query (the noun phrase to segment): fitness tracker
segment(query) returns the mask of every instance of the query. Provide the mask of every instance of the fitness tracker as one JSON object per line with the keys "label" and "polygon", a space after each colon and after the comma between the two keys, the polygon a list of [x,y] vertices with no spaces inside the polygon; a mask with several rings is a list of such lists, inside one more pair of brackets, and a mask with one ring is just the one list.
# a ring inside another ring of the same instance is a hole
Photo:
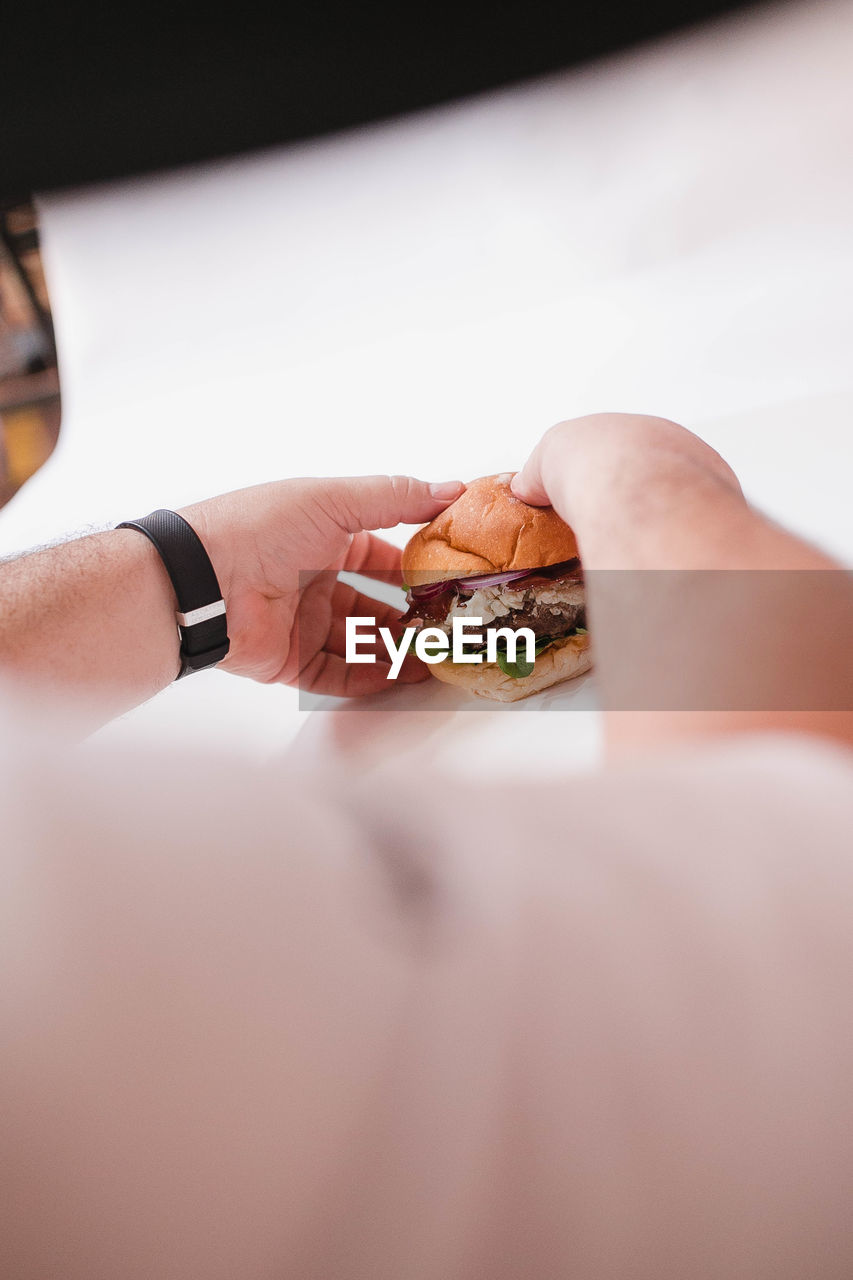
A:
{"label": "fitness tracker", "polygon": [[181,640],[180,649],[181,667],[177,679],[220,662],[229,653],[230,641],[227,633],[226,608],[215,572],[203,544],[188,522],[173,511],[160,509],[141,519],[123,522],[115,527],[135,529],[142,533],[153,543],[170,577],[178,602],[176,617]]}

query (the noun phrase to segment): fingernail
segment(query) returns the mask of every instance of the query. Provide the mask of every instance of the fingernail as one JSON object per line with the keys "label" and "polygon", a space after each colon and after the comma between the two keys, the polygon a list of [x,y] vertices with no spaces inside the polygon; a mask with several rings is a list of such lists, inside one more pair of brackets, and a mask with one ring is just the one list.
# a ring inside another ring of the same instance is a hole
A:
{"label": "fingernail", "polygon": [[457,498],[465,489],[465,483],[458,481],[449,481],[451,482],[431,483],[429,486],[430,495],[439,500],[449,500]]}

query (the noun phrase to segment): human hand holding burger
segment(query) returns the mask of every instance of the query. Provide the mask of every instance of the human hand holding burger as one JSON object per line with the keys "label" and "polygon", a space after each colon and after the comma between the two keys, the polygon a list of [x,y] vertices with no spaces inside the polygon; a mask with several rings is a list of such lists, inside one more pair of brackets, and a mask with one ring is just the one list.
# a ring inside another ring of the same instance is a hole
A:
{"label": "human hand holding burger", "polygon": [[[197,535],[211,563],[224,604],[230,650],[217,667],[266,683],[278,682],[333,695],[363,694],[386,688],[389,664],[381,659],[373,666],[348,665],[343,657],[345,616],[367,611],[392,626],[400,615],[336,579],[342,569],[386,580],[399,571],[400,550],[371,531],[432,519],[463,491],[460,481],[432,484],[408,476],[381,476],[284,480],[235,491],[185,507],[179,513]],[[143,702],[174,681],[181,666],[176,594],[158,550],[137,529],[118,527],[26,554],[0,565],[0,677],[22,700],[54,708],[60,699],[68,706],[69,722],[86,731]],[[427,673],[413,660],[403,665],[401,680],[424,679]]]}
{"label": "human hand holding burger", "polygon": [[[556,424],[545,433],[511,483],[512,494],[530,505],[551,505],[577,532],[586,569],[685,568],[714,567],[726,559],[720,538],[732,537],[750,513],[735,473],[716,451],[685,427],[661,418],[628,414],[596,414]],[[722,521],[707,517],[713,512],[728,513],[733,519]]]}
{"label": "human hand holding burger", "polygon": [[557,424],[544,435],[511,485],[512,493],[529,504],[549,503],[575,529],[584,566],[590,633],[594,643],[598,692],[605,712],[605,735],[609,750],[648,752],[674,743],[736,733],[796,730],[853,741],[853,691],[848,652],[853,620],[853,582],[829,556],[772,522],[748,504],[733,470],[711,447],[683,427],[661,418],[622,414],[601,414]]}
{"label": "human hand holding burger", "polygon": [[[413,589],[409,614],[424,624],[478,608],[493,622],[531,629],[537,639],[534,672],[505,656],[465,671],[461,682],[492,696],[516,698],[586,669],[592,645],[604,708],[631,707],[654,671],[670,706],[700,708],[696,713],[662,712],[631,719],[633,734],[642,721],[642,743],[690,734],[797,725],[852,741],[847,642],[853,623],[849,576],[838,572],[799,575],[796,616],[808,621],[808,663],[796,643],[788,575],[778,575],[778,599],[757,601],[729,590],[739,575],[722,574],[726,596],[712,613],[689,597],[673,599],[670,573],[607,574],[599,570],[838,570],[838,564],[749,508],[732,471],[710,447],[674,422],[628,415],[600,415],[559,424],[546,433],[520,471],[473,482],[463,496],[461,483],[432,485],[406,477],[288,480],[227,494],[182,510],[213,562],[225,604],[231,649],[221,667],[264,682],[278,681],[337,695],[385,690],[392,664],[351,665],[345,661],[344,623],[355,612],[373,613],[399,632],[400,615],[336,581],[343,568],[388,578],[400,565],[400,552],[370,531],[427,520],[403,554],[404,571]],[[0,565],[0,672],[22,697],[82,696],[90,726],[137,704],[175,680],[179,664],[175,593],[156,549],[134,529],[118,528],[25,555]],[[784,710],[705,713],[732,687],[745,688],[753,704]],[[427,670],[413,659],[401,669],[404,679],[426,678]],[[829,709],[803,715],[790,709],[798,705]],[[446,663],[443,677],[455,681],[458,674]]]}
{"label": "human hand holding burger", "polygon": [[410,586],[405,623],[449,630],[454,617],[482,617],[485,626],[530,627],[536,636],[535,664],[511,663],[499,650],[497,662],[470,666],[446,660],[430,668],[434,676],[489,698],[512,702],[589,670],[592,659],[589,630],[598,651],[598,626],[603,630],[605,686],[615,663],[622,681],[637,665],[639,631],[653,635],[658,620],[650,582],[638,578],[606,581],[598,569],[669,569],[710,567],[728,563],[732,540],[738,540],[751,516],[734,473],[715,451],[686,429],[666,420],[625,414],[602,414],[560,423],[544,434],[520,472],[482,478],[468,485],[466,493],[411,539],[402,556],[403,571]]}
{"label": "human hand holding burger", "polygon": [[[379,626],[397,627],[398,612],[336,578],[342,570],[386,582],[395,579],[400,567],[400,549],[373,532],[430,518],[445,509],[465,488],[461,482],[430,483],[407,476],[372,476],[283,480],[222,495],[185,509],[182,514],[197,531],[215,566],[226,602],[231,649],[221,668],[262,682],[298,685],[303,691],[335,696],[358,696],[386,689],[389,664],[380,656],[374,665],[348,664],[345,660],[344,626],[347,615],[371,614]],[[405,663],[398,677],[404,682],[423,679],[423,671],[414,661]]]}

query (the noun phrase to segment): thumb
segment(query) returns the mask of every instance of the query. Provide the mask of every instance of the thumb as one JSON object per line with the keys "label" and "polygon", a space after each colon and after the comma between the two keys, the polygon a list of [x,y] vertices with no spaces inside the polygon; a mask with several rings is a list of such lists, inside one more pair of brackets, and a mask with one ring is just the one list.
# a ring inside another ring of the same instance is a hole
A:
{"label": "thumb", "polygon": [[401,523],[412,524],[430,521],[464,492],[465,486],[461,481],[432,483],[405,476],[369,476],[325,481],[324,486],[327,509],[338,524],[352,534],[364,530],[389,529]]}
{"label": "thumb", "polygon": [[529,507],[551,507],[551,501],[542,482],[542,471],[540,471],[538,454],[534,453],[512,479],[510,489],[521,502],[527,502]]}
{"label": "thumb", "polygon": [[572,453],[578,446],[578,433],[584,424],[592,424],[597,420],[592,417],[557,423],[546,431],[511,484],[511,491],[518,498],[532,506],[544,506],[553,505],[565,520],[565,482]]}
{"label": "thumb", "polygon": [[516,473],[511,482],[510,488],[513,495],[529,505],[536,506],[546,506],[551,505],[551,499],[543,483],[541,463],[541,446],[537,446],[520,471]]}

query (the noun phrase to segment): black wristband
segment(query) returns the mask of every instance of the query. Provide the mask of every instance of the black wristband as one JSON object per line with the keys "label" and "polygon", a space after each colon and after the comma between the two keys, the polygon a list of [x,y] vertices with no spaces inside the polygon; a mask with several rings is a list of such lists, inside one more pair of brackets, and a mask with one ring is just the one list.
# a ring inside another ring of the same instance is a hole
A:
{"label": "black wristband", "polygon": [[224,601],[215,572],[203,544],[188,522],[175,512],[160,509],[141,519],[123,522],[115,527],[136,529],[150,539],[157,550],[169,575],[178,601],[177,622],[181,640],[180,649],[181,668],[176,679],[220,662],[230,649]]}

